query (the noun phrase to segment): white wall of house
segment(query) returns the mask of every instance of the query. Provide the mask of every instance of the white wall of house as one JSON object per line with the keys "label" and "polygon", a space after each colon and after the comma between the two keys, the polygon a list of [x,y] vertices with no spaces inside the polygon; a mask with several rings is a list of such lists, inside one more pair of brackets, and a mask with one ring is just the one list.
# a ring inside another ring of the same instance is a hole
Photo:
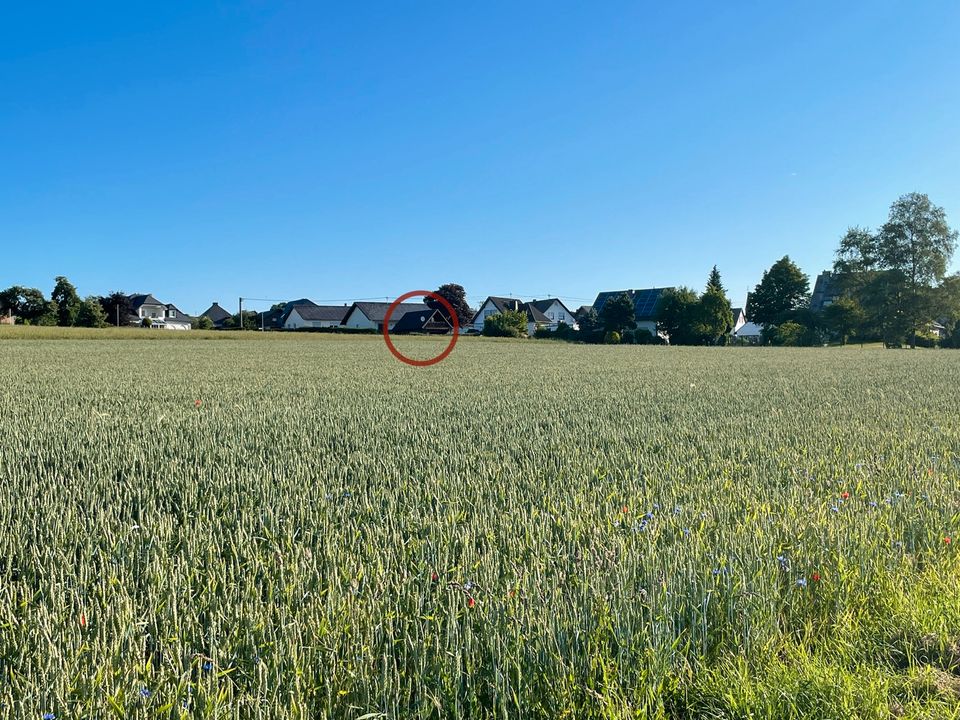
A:
{"label": "white wall of house", "polygon": [[740,313],[737,317],[735,321],[734,326],[731,332],[735,335],[746,323],[743,313]]}
{"label": "white wall of house", "polygon": [[[357,329],[369,329],[378,330],[378,323],[371,320],[358,308],[353,308],[344,320],[343,325],[348,328]],[[391,317],[391,327],[395,324],[394,317]]]}
{"label": "white wall of house", "polygon": [[550,325],[549,327],[551,331],[555,330],[561,321],[571,327],[577,328],[576,321],[572,314],[566,310],[560,302],[555,300],[544,313],[550,320]]}
{"label": "white wall of house", "polygon": [[476,330],[482,332],[486,317],[498,313],[499,311],[493,303],[488,300],[482,305],[475,318],[475,321],[472,327]]}
{"label": "white wall of house", "polygon": [[191,324],[178,318],[174,319],[172,318],[168,318],[163,325],[164,329],[171,330],[177,330],[182,331],[187,330],[191,330],[192,328]]}
{"label": "white wall of house", "polygon": [[295,307],[288,316],[284,324],[283,329],[318,328],[341,327],[341,322],[333,320],[304,320]]}
{"label": "white wall of house", "polygon": [[164,318],[166,315],[166,307],[160,305],[144,304],[140,306],[138,312],[140,318]]}

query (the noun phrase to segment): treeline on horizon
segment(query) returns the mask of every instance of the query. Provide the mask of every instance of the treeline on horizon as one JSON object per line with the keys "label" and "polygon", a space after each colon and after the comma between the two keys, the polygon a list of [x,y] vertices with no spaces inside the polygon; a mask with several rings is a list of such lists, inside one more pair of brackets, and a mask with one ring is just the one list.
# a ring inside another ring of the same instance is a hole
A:
{"label": "treeline on horizon", "polygon": [[[892,203],[887,221],[876,231],[852,225],[838,244],[830,280],[832,302],[818,312],[810,308],[810,278],[786,255],[765,271],[758,285],[747,296],[746,319],[762,327],[761,343],[784,346],[813,346],[831,342],[882,342],[888,347],[927,345],[960,348],[960,273],[946,274],[957,245],[958,232],[949,227],[944,209],[933,204],[925,193],[908,193]],[[579,331],[561,322],[555,331],[537,329],[535,337],[589,343],[662,344],[664,335],[675,345],[719,345],[732,343],[733,314],[718,268],[714,265],[702,294],[686,286],[664,290],[654,311],[658,335],[638,327],[631,299],[625,294],[608,299],[598,313],[593,307],[581,308],[576,315]],[[0,292],[0,315],[15,315],[18,323],[29,325],[94,328],[128,324],[132,310],[129,296],[121,292],[82,298],[67,277],[57,276],[49,301],[39,289],[14,286]],[[526,313],[507,311],[486,318],[484,335],[522,337],[527,335]],[[463,287],[452,283],[440,287],[437,291],[451,302],[463,326],[470,322],[472,311],[466,303]],[[249,311],[229,319],[224,328],[257,329],[256,313]],[[207,329],[214,327],[208,317],[193,318],[194,328]],[[944,338],[931,331],[934,322],[944,326]]]}
{"label": "treeline on horizon", "polygon": [[[949,227],[944,209],[932,204],[926,194],[910,193],[892,203],[888,219],[876,232],[860,226],[851,227],[841,239],[830,278],[832,303],[817,311],[811,309],[810,278],[786,255],[765,271],[759,284],[748,295],[745,315],[750,322],[762,327],[761,343],[782,346],[815,346],[830,342],[883,342],[887,347],[918,346],[960,347],[960,273],[945,274],[957,246],[957,232]],[[720,345],[732,343],[733,311],[718,270],[714,265],[702,294],[686,286],[664,290],[655,309],[656,329],[674,345]],[[627,295],[610,298],[598,313],[593,307],[579,310],[576,315],[579,331],[562,324],[556,332],[537,332],[537,337],[595,343],[663,343],[663,338],[637,326],[633,304]],[[485,335],[525,334],[526,320],[522,313],[504,313],[512,317],[489,317]],[[931,331],[934,322],[942,325],[947,336],[942,338]]]}

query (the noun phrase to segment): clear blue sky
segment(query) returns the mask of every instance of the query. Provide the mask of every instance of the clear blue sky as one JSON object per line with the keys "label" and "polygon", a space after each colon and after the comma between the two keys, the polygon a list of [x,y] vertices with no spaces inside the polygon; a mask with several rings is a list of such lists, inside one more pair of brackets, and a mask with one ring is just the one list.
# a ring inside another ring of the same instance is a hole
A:
{"label": "clear blue sky", "polygon": [[573,305],[592,300],[598,290],[685,284],[701,287],[715,262],[736,302],[782,254],[790,254],[811,277],[831,264],[833,248],[849,224],[880,225],[896,196],[924,191],[960,225],[960,6],[956,1],[624,3],[498,2],[283,3],[261,2],[92,3],[8,3],[0,33],[0,287],[23,283],[50,292],[55,274],[70,276],[82,294],[149,291],[194,313],[216,300],[235,308],[237,296],[329,300],[390,296],[451,281],[463,284],[475,304],[487,294],[562,295]]}

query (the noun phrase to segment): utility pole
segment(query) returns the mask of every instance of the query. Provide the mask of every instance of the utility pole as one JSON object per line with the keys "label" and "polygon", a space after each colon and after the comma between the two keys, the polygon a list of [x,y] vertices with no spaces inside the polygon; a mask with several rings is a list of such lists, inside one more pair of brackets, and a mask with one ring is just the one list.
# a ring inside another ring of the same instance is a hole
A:
{"label": "utility pole", "polygon": [[117,303],[115,308],[116,312],[116,325],[119,329],[120,324],[119,319],[119,303]]}
{"label": "utility pole", "polygon": [[243,319],[242,315],[243,309],[243,304],[242,306],[243,299],[241,296],[239,299],[239,329],[243,331]]}

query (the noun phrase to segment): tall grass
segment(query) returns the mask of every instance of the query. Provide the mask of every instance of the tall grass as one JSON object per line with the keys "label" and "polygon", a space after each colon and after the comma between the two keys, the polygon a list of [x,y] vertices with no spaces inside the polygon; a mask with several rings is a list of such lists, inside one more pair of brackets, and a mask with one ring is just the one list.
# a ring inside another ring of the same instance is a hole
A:
{"label": "tall grass", "polygon": [[[960,531],[960,356],[952,353],[576,346],[529,342],[465,342],[441,365],[420,370],[399,364],[376,337],[308,337],[230,342],[33,342],[19,338],[0,343],[6,373],[0,394],[0,717],[389,718],[505,717],[960,718],[960,562],[953,536]],[[447,339],[403,339],[406,349],[426,356]]]}

